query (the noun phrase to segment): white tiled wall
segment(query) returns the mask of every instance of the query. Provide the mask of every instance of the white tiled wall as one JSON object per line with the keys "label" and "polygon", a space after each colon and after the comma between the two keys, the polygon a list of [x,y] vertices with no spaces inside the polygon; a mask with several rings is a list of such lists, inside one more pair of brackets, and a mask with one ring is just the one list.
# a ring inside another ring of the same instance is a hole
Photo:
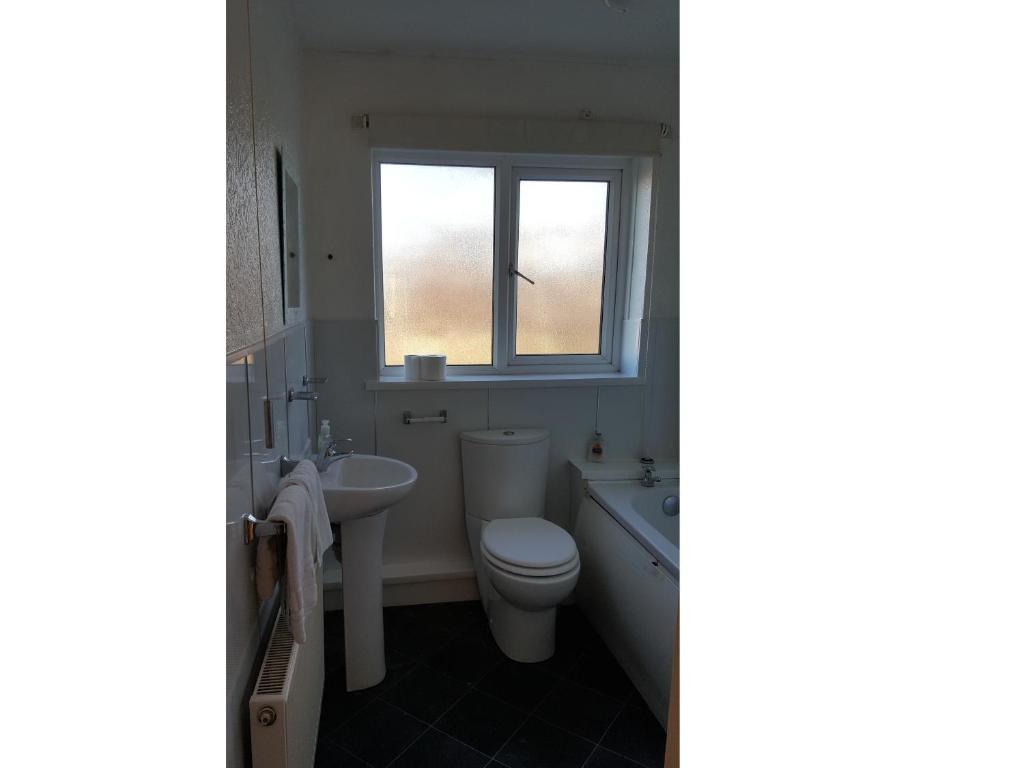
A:
{"label": "white tiled wall", "polygon": [[644,408],[643,453],[658,459],[666,458],[675,459],[679,456],[679,324],[678,318],[656,318],[650,321],[651,337],[648,347],[648,382]]}
{"label": "white tiled wall", "polygon": [[273,450],[283,452],[287,451],[288,439],[287,380],[287,375],[284,334],[268,341],[266,349],[267,358],[268,392],[272,402],[272,414],[274,430],[274,441]]}
{"label": "white tiled wall", "polygon": [[643,414],[645,387],[604,386],[600,388],[597,415],[597,429],[601,431],[604,439],[604,449],[606,458],[613,459],[637,458],[641,455]]}
{"label": "white tiled wall", "polygon": [[328,382],[317,386],[321,396],[316,406],[316,427],[318,431],[321,418],[331,420],[333,435],[338,438],[353,438],[352,447],[359,452],[376,453],[373,393],[365,390],[365,380],[375,375],[377,370],[377,347],[376,324],[375,320],[353,319],[347,320],[317,321],[314,326],[316,376],[328,377]]}
{"label": "white tiled wall", "polygon": [[566,528],[570,527],[568,456],[580,457],[584,456],[588,438],[595,429],[598,391],[596,387],[529,389],[498,389],[490,391],[488,414],[491,428],[546,427],[550,433],[549,473],[547,487],[546,514],[548,519]]}
{"label": "white tiled wall", "polygon": [[241,705],[245,697],[260,640],[259,607],[252,578],[255,550],[243,543],[239,519],[253,509],[252,478],[249,458],[250,450],[249,402],[251,378],[254,374],[251,359],[242,358],[227,363],[227,374],[226,541],[226,681],[228,761],[230,765],[240,765],[247,738],[246,714]]}
{"label": "white tiled wall", "polygon": [[[280,456],[288,451],[290,433],[300,437],[308,431],[308,415],[304,403],[300,409],[290,409],[284,396],[287,383],[301,379],[307,365],[305,335],[308,329],[300,324],[272,341],[267,348],[254,348],[247,355],[228,361],[226,372],[227,387],[226,524],[226,613],[227,657],[226,684],[228,760],[229,766],[243,766],[247,740],[247,696],[261,639],[269,630],[273,600],[260,604],[255,592],[254,573],[255,547],[243,543],[240,519],[250,511],[263,518],[273,500],[280,477]],[[269,390],[274,409],[275,439],[273,447],[266,447],[263,404]]]}
{"label": "white tiled wall", "polygon": [[[278,364],[274,379],[280,378],[283,358],[272,354],[273,350],[261,348],[250,354],[249,401],[249,418],[253,480],[254,511],[258,514],[268,509],[274,497],[279,479],[279,468],[275,459],[275,449],[281,445],[282,432],[279,419],[285,419],[283,401],[270,399],[274,424],[274,447],[267,447],[265,423],[264,400],[268,391],[273,395],[274,389],[267,388],[268,365]],[[286,427],[283,434],[286,439]]]}
{"label": "white tiled wall", "polygon": [[[244,357],[227,365],[227,444],[226,471],[227,483],[226,506],[226,580],[243,599],[228,599],[226,605],[226,689],[228,702],[243,698],[258,640],[256,630],[258,605],[251,594],[250,575],[255,552],[242,542],[237,521],[252,509],[251,472],[249,462],[249,428],[247,414],[247,365]],[[240,713],[234,712],[228,723],[229,741],[239,741],[237,734],[244,726]]]}
{"label": "white tiled wall", "polygon": [[[286,386],[288,390],[302,391],[307,388],[303,387],[302,380],[305,375],[312,375],[312,365],[307,372],[307,326],[302,325],[286,330],[284,337],[284,347]],[[290,456],[300,456],[304,452],[310,433],[313,410],[312,404],[308,401],[296,400],[286,404],[287,414],[288,446],[287,451]],[[318,391],[319,385],[310,385],[308,389]]]}
{"label": "white tiled wall", "polygon": [[[407,498],[391,509],[385,535],[386,563],[402,563],[422,561],[443,562],[468,561],[470,557],[465,528],[459,433],[464,431],[485,429],[487,425],[487,392],[482,390],[456,391],[436,391],[393,391],[376,393],[377,442],[379,454],[403,460],[416,468],[418,475],[417,485]],[[447,409],[448,423],[402,424],[402,411],[409,410],[415,415],[436,415],[442,409]]]}
{"label": "white tiled wall", "polygon": [[[315,341],[315,375],[329,377],[327,384],[316,385],[321,396],[316,406],[316,419],[329,418],[335,437],[352,437],[355,450],[402,459],[416,468],[421,478],[412,494],[390,512],[384,548],[385,564],[467,560],[458,433],[465,430],[504,427],[545,427],[551,432],[550,465],[545,513],[551,520],[568,528],[571,519],[568,458],[584,456],[588,440],[595,428],[603,431],[608,458],[635,458],[649,453],[659,460],[677,458],[678,320],[651,320],[650,352],[661,359],[651,369],[649,385],[526,389],[395,391],[366,391],[365,380],[378,376],[376,322],[370,318],[315,321],[312,335]],[[417,415],[432,414],[447,409],[449,424],[404,426],[401,422],[401,412],[408,409]]]}

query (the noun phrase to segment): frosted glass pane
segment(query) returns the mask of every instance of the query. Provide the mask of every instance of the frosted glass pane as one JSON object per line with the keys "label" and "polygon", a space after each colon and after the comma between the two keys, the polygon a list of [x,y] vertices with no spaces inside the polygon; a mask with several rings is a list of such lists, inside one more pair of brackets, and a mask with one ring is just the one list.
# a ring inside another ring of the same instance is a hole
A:
{"label": "frosted glass pane", "polygon": [[385,365],[402,365],[404,354],[446,354],[450,365],[491,363],[494,199],[494,168],[380,164]]}
{"label": "frosted glass pane", "polygon": [[608,182],[523,180],[519,184],[518,269],[536,283],[532,285],[517,277],[516,355],[599,354],[600,347]]}

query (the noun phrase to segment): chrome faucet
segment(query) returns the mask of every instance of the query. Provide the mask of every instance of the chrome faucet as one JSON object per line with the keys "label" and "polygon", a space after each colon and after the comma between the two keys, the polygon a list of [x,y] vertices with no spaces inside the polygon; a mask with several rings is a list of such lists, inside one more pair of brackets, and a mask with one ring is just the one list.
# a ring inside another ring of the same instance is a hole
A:
{"label": "chrome faucet", "polygon": [[[334,440],[330,440],[320,452],[316,460],[316,466],[319,472],[324,472],[331,465],[336,462],[349,457],[355,453],[354,449],[350,449],[345,451],[338,451],[337,446],[338,441]],[[345,438],[343,442],[352,443],[352,438]]]}
{"label": "chrome faucet", "polygon": [[655,474],[656,470],[652,458],[648,457],[642,457],[640,461],[642,469],[642,476],[640,480],[641,486],[650,488],[654,486],[656,482],[660,481],[660,478]]}

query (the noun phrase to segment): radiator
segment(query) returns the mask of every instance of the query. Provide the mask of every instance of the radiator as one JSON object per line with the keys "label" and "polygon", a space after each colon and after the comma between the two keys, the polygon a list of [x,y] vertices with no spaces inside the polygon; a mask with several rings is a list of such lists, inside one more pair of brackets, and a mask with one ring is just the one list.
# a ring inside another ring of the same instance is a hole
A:
{"label": "radiator", "polygon": [[306,632],[307,640],[305,644],[295,644],[290,630],[286,608],[282,605],[278,613],[249,705],[252,760],[252,768],[312,768],[315,756],[324,679],[323,614],[321,597],[313,614],[307,618]]}

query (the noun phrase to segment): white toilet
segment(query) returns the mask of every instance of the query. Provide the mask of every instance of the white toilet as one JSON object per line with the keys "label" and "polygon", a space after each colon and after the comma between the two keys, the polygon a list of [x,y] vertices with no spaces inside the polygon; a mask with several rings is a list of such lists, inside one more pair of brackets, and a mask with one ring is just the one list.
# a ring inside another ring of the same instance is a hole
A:
{"label": "white toilet", "polygon": [[573,591],[581,569],[576,543],[568,532],[543,518],[548,464],[549,435],[546,429],[510,429],[467,432],[461,434],[466,523],[481,599],[497,644],[508,657],[521,662],[539,662],[551,657],[555,649],[555,624],[557,605]]}

